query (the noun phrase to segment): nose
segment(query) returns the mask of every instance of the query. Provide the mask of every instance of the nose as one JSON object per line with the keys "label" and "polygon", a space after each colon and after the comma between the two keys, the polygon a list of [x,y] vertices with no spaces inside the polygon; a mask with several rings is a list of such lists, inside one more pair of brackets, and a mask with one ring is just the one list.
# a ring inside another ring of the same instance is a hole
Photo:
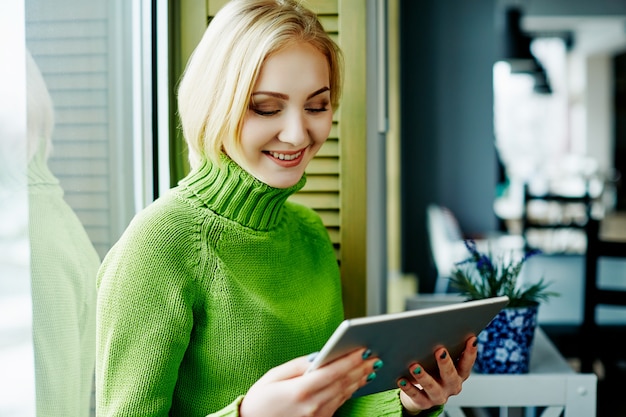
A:
{"label": "nose", "polygon": [[288,143],[296,147],[307,143],[309,135],[305,115],[296,111],[288,112],[284,117],[284,123],[280,132],[279,133],[278,138],[281,142]]}

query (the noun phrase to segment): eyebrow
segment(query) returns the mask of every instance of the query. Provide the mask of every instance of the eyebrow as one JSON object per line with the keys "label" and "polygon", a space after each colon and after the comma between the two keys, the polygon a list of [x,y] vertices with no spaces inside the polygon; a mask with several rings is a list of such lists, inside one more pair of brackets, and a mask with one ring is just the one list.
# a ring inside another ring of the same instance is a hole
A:
{"label": "eyebrow", "polygon": [[[289,96],[285,94],[276,92],[264,91],[257,91],[252,94],[253,96],[260,95],[267,95],[273,97],[280,98],[278,99],[288,100]],[[329,87],[323,87],[308,95],[306,99],[310,99],[327,91],[331,91]]]}

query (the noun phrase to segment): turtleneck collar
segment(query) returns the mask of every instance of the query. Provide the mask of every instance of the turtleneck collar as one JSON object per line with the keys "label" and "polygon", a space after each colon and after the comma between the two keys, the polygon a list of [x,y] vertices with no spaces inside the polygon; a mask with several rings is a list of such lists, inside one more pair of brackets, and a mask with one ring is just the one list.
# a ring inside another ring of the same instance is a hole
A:
{"label": "turtleneck collar", "polygon": [[51,171],[48,166],[47,162],[47,157],[44,151],[41,150],[34,154],[28,165],[28,180],[29,186],[59,185],[59,181]]}
{"label": "turtleneck collar", "polygon": [[190,191],[209,208],[216,213],[247,227],[257,230],[269,230],[279,222],[282,207],[289,196],[303,188],[306,182],[306,176],[302,177],[298,183],[291,187],[282,189],[272,187],[256,179],[224,154],[219,165],[207,160],[203,161],[201,165],[191,171],[180,183],[181,187]]}

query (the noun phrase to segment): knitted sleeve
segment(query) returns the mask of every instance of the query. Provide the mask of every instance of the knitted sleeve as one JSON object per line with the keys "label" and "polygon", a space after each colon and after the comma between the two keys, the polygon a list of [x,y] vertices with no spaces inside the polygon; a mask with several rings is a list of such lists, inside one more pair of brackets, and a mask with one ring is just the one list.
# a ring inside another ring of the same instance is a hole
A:
{"label": "knitted sleeve", "polygon": [[396,389],[348,400],[335,414],[338,417],[364,417],[368,416],[387,417],[402,417],[402,406],[399,397],[398,390]]}
{"label": "knitted sleeve", "polygon": [[[392,390],[385,392],[372,395],[349,401],[335,413],[336,417],[346,416],[355,417],[370,417],[374,416],[378,417],[389,416],[402,416],[402,406],[399,399],[398,390]],[[218,412],[205,416],[208,417],[235,417],[239,416],[238,409],[244,397],[240,396],[231,404]],[[437,406],[427,410],[422,411],[419,415],[421,417],[435,417],[440,416],[443,412],[445,406]]]}
{"label": "knitted sleeve", "polygon": [[131,224],[120,240],[107,255],[98,275],[96,378],[96,404],[98,416],[105,417],[139,415],[144,416],[167,416],[170,409],[179,366],[189,341],[192,327],[192,307],[194,300],[193,282],[189,282],[188,264],[195,258],[188,252],[195,247],[189,240],[188,220],[182,222],[167,216],[176,216],[176,213],[155,213],[152,209],[149,215],[139,215]]}
{"label": "knitted sleeve", "polygon": [[[371,416],[384,417],[399,417],[403,416],[403,408],[399,396],[400,391],[395,389],[371,395],[365,396],[350,400],[341,407],[335,415],[338,417],[367,417]],[[422,411],[417,415],[420,417],[435,417],[440,416],[443,412],[445,406],[436,406],[431,409]]]}
{"label": "knitted sleeve", "polygon": [[214,413],[207,415],[206,417],[239,417],[239,408],[243,400],[244,396],[240,396],[234,401],[226,407]]}

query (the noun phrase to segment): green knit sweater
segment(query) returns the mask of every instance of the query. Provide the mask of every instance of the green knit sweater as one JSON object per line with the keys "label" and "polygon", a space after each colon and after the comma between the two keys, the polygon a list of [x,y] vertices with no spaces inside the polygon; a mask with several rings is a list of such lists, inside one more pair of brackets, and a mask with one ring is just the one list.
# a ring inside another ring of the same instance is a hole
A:
{"label": "green knit sweater", "polygon": [[[326,230],[319,217],[311,209],[285,200],[304,186],[305,178],[289,189],[276,189],[256,180],[225,157],[221,166],[205,163],[190,173],[179,185],[136,216],[122,237],[105,258],[98,277],[97,346],[97,408],[99,417],[120,416],[237,416],[239,403],[251,385],[269,369],[296,357],[319,350],[342,319],[341,288],[336,258]],[[350,401],[338,414],[357,416],[401,416],[401,409],[397,390]]]}
{"label": "green knit sweater", "polygon": [[48,417],[84,417],[89,415],[93,380],[95,354],[96,276],[100,263],[100,259],[79,219],[64,198],[64,192],[57,179],[49,169],[43,152],[38,152],[28,166],[29,214],[29,230],[31,257],[31,286],[33,306],[33,332],[35,367],[37,415]]}

